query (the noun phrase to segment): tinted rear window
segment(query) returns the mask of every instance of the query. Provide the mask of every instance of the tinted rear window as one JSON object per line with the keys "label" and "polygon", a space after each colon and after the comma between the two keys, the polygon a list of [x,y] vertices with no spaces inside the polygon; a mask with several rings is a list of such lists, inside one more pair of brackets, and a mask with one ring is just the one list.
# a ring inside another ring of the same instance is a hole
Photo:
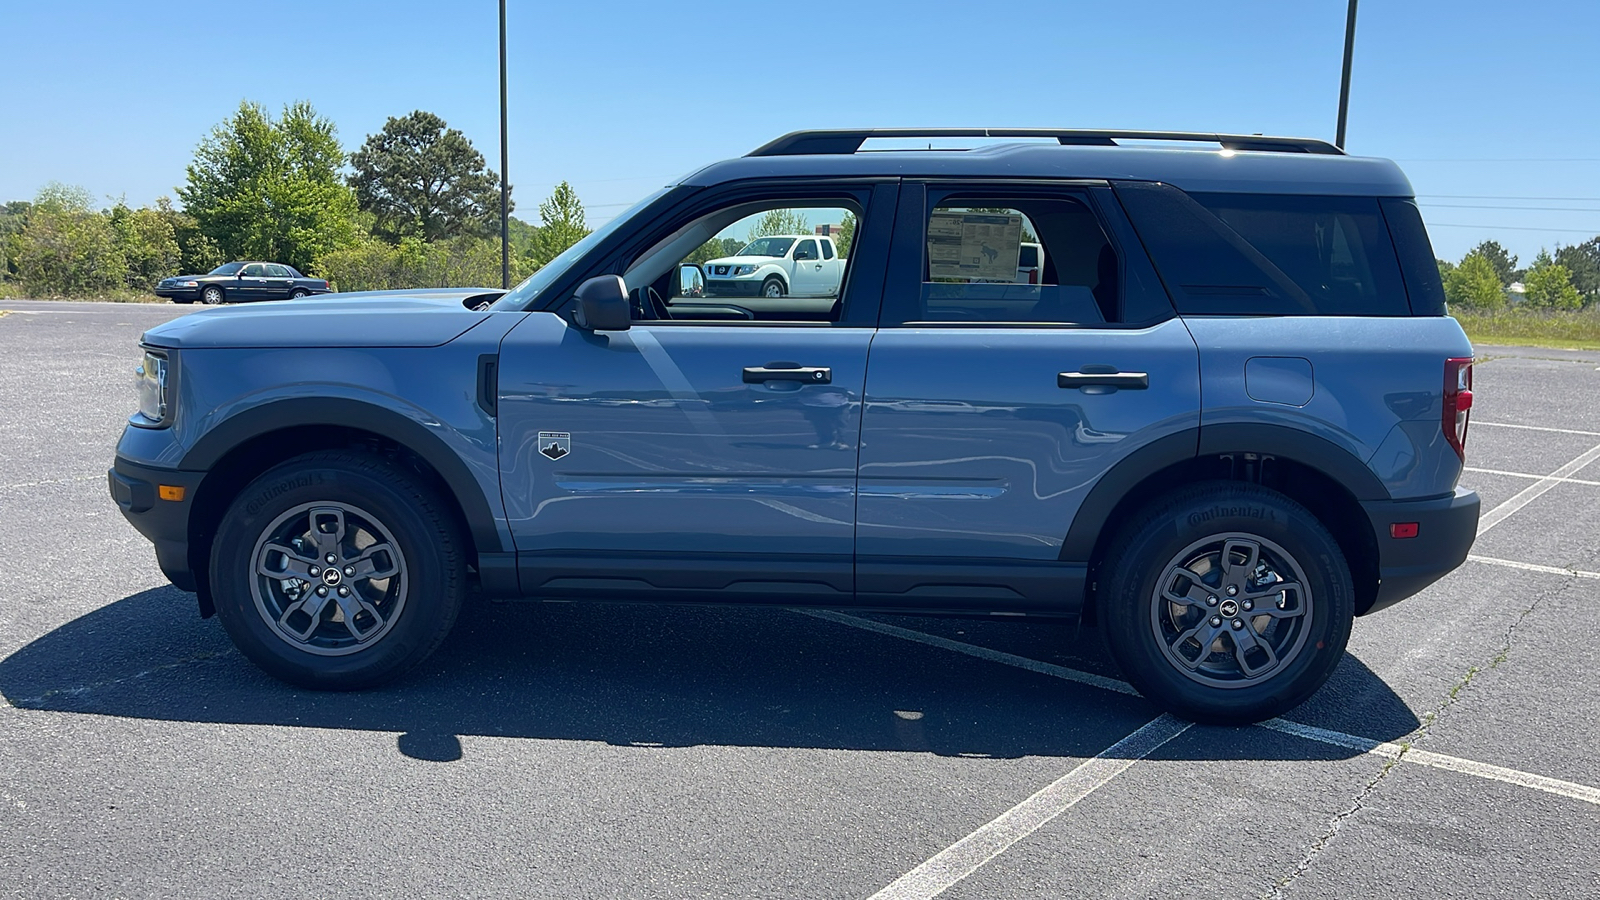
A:
{"label": "tinted rear window", "polygon": [[1412,314],[1389,232],[1377,199],[1361,197],[1202,193],[1188,195],[1167,185],[1118,185],[1118,192],[1182,313],[1230,315],[1333,315],[1401,316]]}
{"label": "tinted rear window", "polygon": [[1413,314],[1443,316],[1446,310],[1443,286],[1434,252],[1419,210],[1414,201],[1400,198],[1383,198],[1380,203],[1395,245]]}

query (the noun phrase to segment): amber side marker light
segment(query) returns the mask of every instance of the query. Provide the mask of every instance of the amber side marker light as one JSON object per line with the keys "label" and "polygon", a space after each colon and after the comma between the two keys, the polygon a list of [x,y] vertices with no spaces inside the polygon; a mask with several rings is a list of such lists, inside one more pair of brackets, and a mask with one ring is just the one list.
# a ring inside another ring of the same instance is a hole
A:
{"label": "amber side marker light", "polygon": [[160,499],[167,501],[181,501],[184,499],[186,490],[184,486],[164,485],[159,485],[158,492]]}
{"label": "amber side marker light", "polygon": [[1397,539],[1405,539],[1417,537],[1419,532],[1419,523],[1413,522],[1406,523],[1392,523],[1390,529],[1391,537]]}

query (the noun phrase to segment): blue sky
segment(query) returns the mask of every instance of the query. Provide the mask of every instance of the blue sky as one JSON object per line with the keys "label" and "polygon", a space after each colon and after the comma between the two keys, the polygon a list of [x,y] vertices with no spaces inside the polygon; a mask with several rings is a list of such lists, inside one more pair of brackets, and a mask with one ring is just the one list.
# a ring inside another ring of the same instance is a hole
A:
{"label": "blue sky", "polygon": [[[662,182],[716,159],[738,155],[788,130],[813,127],[953,125],[1110,127],[1275,133],[1333,138],[1346,0],[1218,0],[1214,2],[1027,0],[1005,3],[880,0],[837,2],[510,2],[510,172],[520,216],[531,219],[553,183],[570,179],[598,224]],[[146,204],[180,184],[196,143],[245,98],[273,107],[304,98],[336,122],[348,150],[391,116],[426,108],[462,130],[498,165],[497,8],[495,2],[257,2],[246,4],[82,1],[73,3],[11,3],[4,16],[5,86],[0,92],[0,200],[31,198],[47,180],[83,185],[95,194]],[[1366,0],[1358,25],[1348,150],[1398,159],[1417,187],[1438,254],[1454,259],[1482,238],[1495,238],[1528,262],[1539,248],[1600,235],[1600,117],[1594,116],[1600,3],[1546,0],[1491,4],[1485,0]]]}

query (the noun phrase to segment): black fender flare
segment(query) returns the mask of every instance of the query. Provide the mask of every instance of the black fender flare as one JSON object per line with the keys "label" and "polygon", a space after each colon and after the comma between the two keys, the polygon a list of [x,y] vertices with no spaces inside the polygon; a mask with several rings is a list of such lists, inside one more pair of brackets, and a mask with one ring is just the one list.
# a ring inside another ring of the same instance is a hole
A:
{"label": "black fender flare", "polygon": [[210,471],[227,453],[259,435],[292,427],[321,425],[360,429],[392,439],[418,456],[439,474],[461,508],[478,553],[505,551],[496,522],[482,488],[458,454],[424,426],[400,414],[368,402],[343,398],[288,398],[269,402],[237,413],[212,428],[189,449],[178,468],[193,471]]}
{"label": "black fender flare", "polygon": [[1356,501],[1386,500],[1392,498],[1387,488],[1359,457],[1327,439],[1290,426],[1249,423],[1226,423],[1189,429],[1151,441],[1125,457],[1104,474],[1086,496],[1070,526],[1059,555],[1061,561],[1088,562],[1115,508],[1147,478],[1165,469],[1196,458],[1248,452],[1294,461],[1322,472],[1345,488]]}

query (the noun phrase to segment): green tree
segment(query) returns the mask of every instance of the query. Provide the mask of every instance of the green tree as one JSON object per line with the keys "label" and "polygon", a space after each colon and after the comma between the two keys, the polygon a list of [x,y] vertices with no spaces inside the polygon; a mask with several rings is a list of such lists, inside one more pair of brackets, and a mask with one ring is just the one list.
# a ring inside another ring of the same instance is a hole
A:
{"label": "green tree", "polygon": [[126,281],[126,262],[117,236],[108,217],[93,209],[88,191],[51,182],[42,189],[29,211],[27,224],[17,237],[15,261],[24,292],[37,297],[66,297],[91,296],[123,287]]}
{"label": "green tree", "polygon": [[172,229],[174,238],[179,248],[179,274],[200,274],[208,272],[226,260],[216,242],[201,231],[194,217],[181,210],[175,209],[170,199],[164,196],[157,198],[154,210]]}
{"label": "green tree", "polygon": [[538,227],[512,216],[508,220],[508,228],[513,254],[533,258],[535,250],[535,243]]}
{"label": "green tree", "polygon": [[800,210],[780,208],[769,210],[751,226],[746,241],[752,241],[764,236],[806,234],[812,232],[806,217]]}
{"label": "green tree", "polygon": [[354,171],[349,180],[361,208],[375,215],[375,234],[393,240],[413,235],[429,241],[470,233],[487,236],[498,232],[500,199],[498,175],[487,170],[484,157],[459,130],[448,128],[442,117],[420,110],[399,118],[389,117],[380,133],[368,136],[362,147],[350,157]]}
{"label": "green tree", "polygon": [[[416,236],[402,238],[397,245],[371,238],[355,246],[331,251],[317,260],[319,272],[342,291],[405,289],[427,287],[493,286],[500,283],[499,241],[468,235],[427,243]],[[512,279],[519,282],[536,268],[527,257],[519,254],[512,257]]]}
{"label": "green tree", "polygon": [[1529,307],[1565,310],[1574,310],[1583,307],[1583,297],[1572,284],[1569,271],[1565,266],[1555,263],[1547,251],[1542,250],[1524,278],[1525,302]]}
{"label": "green tree", "polygon": [[317,256],[357,241],[355,194],[338,176],[345,158],[331,121],[316,114],[310,104],[302,101],[285,107],[280,118],[273,119],[260,104],[244,102],[233,116],[218,126],[198,145],[194,160],[187,168],[187,184],[177,192],[201,233],[213,240],[225,256],[280,261],[310,272]]}
{"label": "green tree", "polygon": [[147,208],[131,209],[120,200],[109,213],[108,220],[125,263],[124,283],[127,288],[149,292],[160,279],[178,273],[181,255],[172,224],[158,209]]}
{"label": "green tree", "polygon": [[1486,310],[1503,309],[1506,303],[1504,288],[1491,261],[1475,250],[1468,253],[1462,260],[1444,279],[1446,298],[1451,303]]}
{"label": "green tree", "polygon": [[1558,246],[1553,260],[1568,269],[1573,286],[1577,289],[1586,305],[1600,301],[1600,236],[1579,244],[1565,247]]}
{"label": "green tree", "polygon": [[857,223],[857,217],[852,213],[846,212],[840,224],[839,231],[833,236],[840,257],[848,257],[853,243],[853,238]]}
{"label": "green tree", "polygon": [[1470,252],[1478,254],[1490,263],[1503,287],[1508,287],[1514,282],[1518,280],[1521,273],[1516,269],[1517,257],[1507,252],[1498,242],[1490,240],[1482,242]]}
{"label": "green tree", "polygon": [[0,206],[0,280],[14,280],[17,276],[16,258],[20,248],[20,235],[26,226],[32,202],[27,201],[12,201]]}
{"label": "green tree", "polygon": [[586,228],[584,209],[575,191],[568,182],[562,181],[554,190],[551,196],[539,205],[541,223],[533,241],[534,248],[533,259],[537,265],[542,266],[590,233],[590,229]]}

